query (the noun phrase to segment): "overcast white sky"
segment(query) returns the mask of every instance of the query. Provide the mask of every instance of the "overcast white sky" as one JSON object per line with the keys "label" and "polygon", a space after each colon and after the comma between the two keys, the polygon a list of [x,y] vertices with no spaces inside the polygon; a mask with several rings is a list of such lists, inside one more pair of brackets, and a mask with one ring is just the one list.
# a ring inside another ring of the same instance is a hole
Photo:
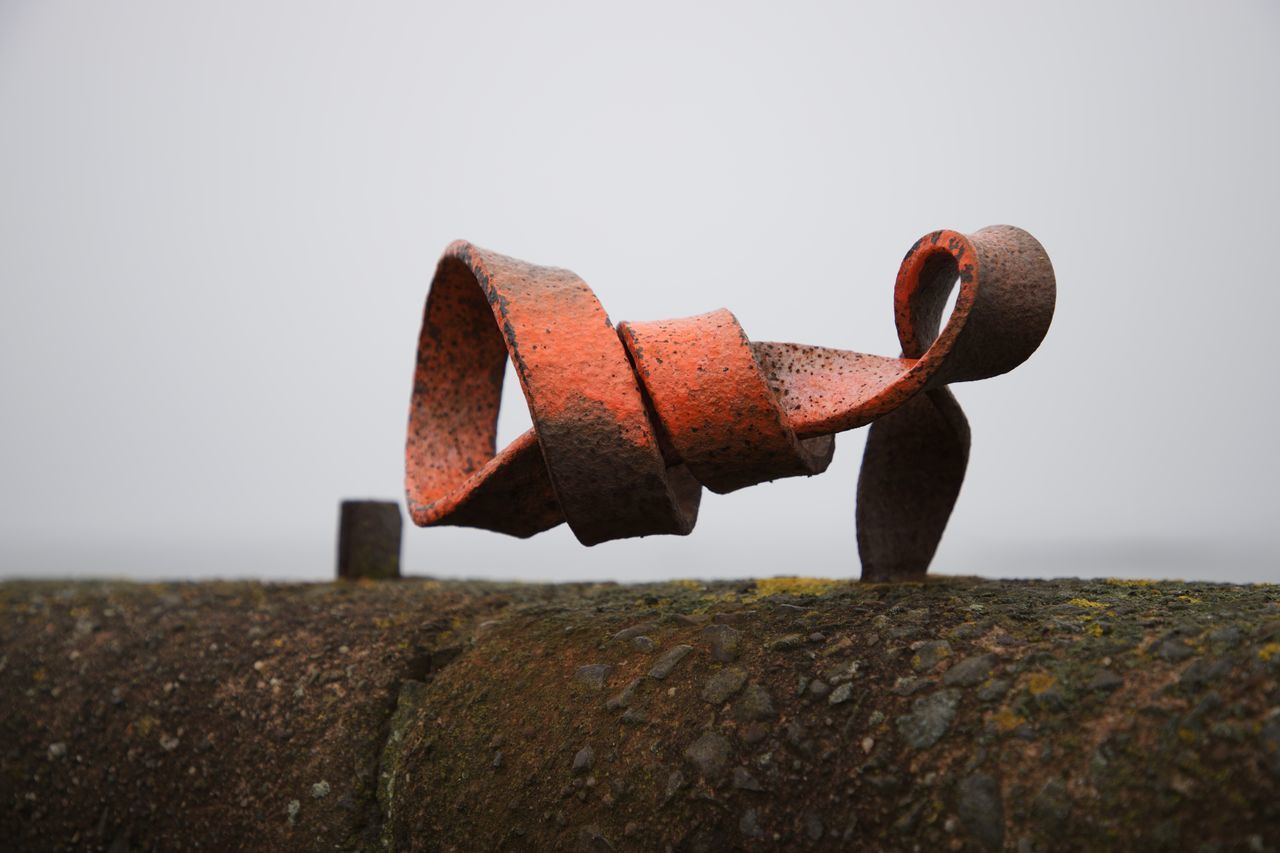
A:
{"label": "overcast white sky", "polygon": [[[1058,271],[1059,311],[1043,348],[1012,375],[955,388],[974,431],[969,475],[933,570],[996,576],[1105,575],[1280,581],[1275,322],[1280,302],[1274,254],[1280,227],[1280,3],[567,3],[0,2],[0,573],[7,575],[251,576],[317,579],[331,576],[338,501],[345,497],[401,498],[403,437],[421,307],[439,252],[457,236],[535,262],[571,267],[591,284],[613,319],[659,319],[730,307],[750,335],[896,355],[890,291],[902,252],[928,230],[1016,223],[1042,240]],[[580,547],[565,526],[527,541],[460,529],[405,529],[405,570],[440,575],[631,580],[674,576],[857,575],[852,504],[864,433],[842,434],[829,472],[705,499],[695,533]],[[518,388],[510,387],[501,430],[507,440],[529,422]]]}

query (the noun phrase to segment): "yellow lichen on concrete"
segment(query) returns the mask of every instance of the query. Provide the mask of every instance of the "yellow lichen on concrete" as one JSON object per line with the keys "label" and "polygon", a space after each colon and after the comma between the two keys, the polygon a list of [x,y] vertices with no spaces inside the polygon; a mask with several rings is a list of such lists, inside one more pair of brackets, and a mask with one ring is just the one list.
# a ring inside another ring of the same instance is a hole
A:
{"label": "yellow lichen on concrete", "polygon": [[1101,609],[1110,606],[1104,602],[1099,602],[1084,598],[1072,598],[1067,603],[1074,606],[1092,609]]}
{"label": "yellow lichen on concrete", "polygon": [[799,577],[775,577],[756,580],[756,592],[747,600],[754,600],[780,594],[811,596],[823,595],[848,584],[846,582],[821,578]]}
{"label": "yellow lichen on concrete", "polygon": [[990,722],[999,733],[1008,733],[1016,729],[1026,721],[1024,717],[1007,708],[1002,708],[990,716]]}
{"label": "yellow lichen on concrete", "polygon": [[1051,688],[1057,683],[1057,679],[1050,673],[1041,671],[1030,674],[1027,686],[1030,693],[1034,696],[1038,696]]}
{"label": "yellow lichen on concrete", "polygon": [[673,585],[685,589],[693,591],[701,591],[705,586],[703,583],[689,579],[679,579],[669,582]]}

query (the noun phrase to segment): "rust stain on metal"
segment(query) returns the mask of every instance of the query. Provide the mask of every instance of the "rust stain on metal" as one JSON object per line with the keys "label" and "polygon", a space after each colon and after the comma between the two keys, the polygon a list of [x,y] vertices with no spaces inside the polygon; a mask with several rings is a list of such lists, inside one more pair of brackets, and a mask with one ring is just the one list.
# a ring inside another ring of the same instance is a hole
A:
{"label": "rust stain on metal", "polygon": [[[583,544],[660,533],[687,534],[694,528],[702,486],[720,494],[777,478],[822,473],[832,460],[835,433],[871,424],[857,490],[857,539],[866,581],[922,578],[936,549],[963,480],[969,449],[969,424],[947,385],[995,376],[1015,368],[1037,348],[1050,326],[1055,300],[1054,272],[1044,249],[1030,234],[1010,226],[994,226],[966,235],[944,229],[919,240],[904,257],[894,289],[895,320],[902,354],[888,357],[808,345],[750,341],[727,309],[678,320],[613,324],[587,284],[569,270],[532,265],[459,241],[446,248],[428,294],[418,349],[406,450],[406,490],[410,515],[417,525],[464,525],[526,537],[566,521]],[[534,426],[499,452],[496,425],[507,358],[514,364]],[[950,318],[941,316],[953,285],[959,288]]]}

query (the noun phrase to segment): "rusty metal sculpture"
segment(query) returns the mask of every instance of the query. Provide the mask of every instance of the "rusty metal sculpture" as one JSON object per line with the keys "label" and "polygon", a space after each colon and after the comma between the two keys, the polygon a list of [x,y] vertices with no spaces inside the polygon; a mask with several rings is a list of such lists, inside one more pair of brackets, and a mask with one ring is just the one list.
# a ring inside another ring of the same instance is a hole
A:
{"label": "rusty metal sculpture", "polygon": [[[1017,366],[1037,348],[1050,326],[1055,300],[1054,274],[1045,251],[1031,235],[1011,226],[993,226],[969,235],[939,230],[916,242],[902,261],[894,292],[895,319],[903,355],[894,358],[800,344],[751,342],[727,309],[672,321],[612,324],[587,284],[569,270],[536,266],[459,241],[446,248],[430,288],[418,348],[406,452],[406,489],[410,514],[416,525],[465,525],[526,537],[566,521],[582,544],[660,533],[687,534],[694,527],[702,485],[719,494],[780,477],[821,473],[832,459],[835,433],[871,424],[857,490],[857,538],[865,581],[919,579],[928,568],[963,481],[969,450],[968,423],[947,384],[996,376]],[[496,425],[507,357],[513,362],[532,416],[533,428],[496,453]],[[939,329],[950,291],[958,280],[959,289],[950,319]]]}

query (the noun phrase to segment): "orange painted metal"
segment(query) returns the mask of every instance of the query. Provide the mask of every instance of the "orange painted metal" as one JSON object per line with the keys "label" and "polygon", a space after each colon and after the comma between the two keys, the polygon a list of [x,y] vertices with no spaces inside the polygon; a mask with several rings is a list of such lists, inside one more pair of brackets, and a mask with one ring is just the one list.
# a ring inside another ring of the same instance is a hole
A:
{"label": "orange painted metal", "polygon": [[[406,489],[410,515],[417,525],[463,524],[526,537],[566,521],[583,544],[658,533],[687,534],[695,523],[702,485],[719,494],[781,477],[821,473],[832,459],[835,433],[871,424],[858,485],[857,530],[865,580],[922,578],[948,520],[967,466],[969,427],[947,384],[1003,374],[1029,357],[1047,333],[1055,302],[1055,278],[1046,252],[1030,234],[1010,226],[992,226],[969,235],[939,230],[917,241],[902,262],[894,292],[895,319],[903,354],[895,358],[806,345],[750,341],[726,309],[685,319],[613,325],[586,283],[566,269],[536,266],[458,241],[446,249],[430,288],[419,342],[406,450]],[[508,357],[524,391],[534,427],[499,452],[496,446],[497,415]],[[942,316],[950,291],[959,283],[955,306],[944,326]]]}

